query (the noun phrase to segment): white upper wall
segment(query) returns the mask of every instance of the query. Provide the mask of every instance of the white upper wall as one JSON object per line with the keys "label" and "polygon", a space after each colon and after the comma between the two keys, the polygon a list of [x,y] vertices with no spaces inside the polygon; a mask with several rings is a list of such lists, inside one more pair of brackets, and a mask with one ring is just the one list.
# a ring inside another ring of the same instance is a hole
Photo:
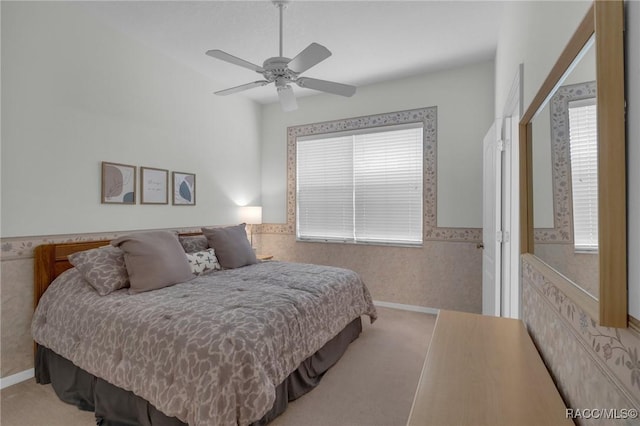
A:
{"label": "white upper wall", "polygon": [[528,1],[506,2],[504,6],[502,23],[496,57],[496,115],[501,116],[510,89],[520,63],[524,63],[523,96],[524,110],[529,105],[564,48],[588,10],[592,2],[584,0],[574,1]]}
{"label": "white upper wall", "polygon": [[263,219],[264,223],[282,223],[286,221],[286,129],[290,126],[433,106],[438,106],[438,227],[482,227],[482,139],[494,120],[494,61],[490,61],[409,78],[361,87],[351,99],[324,94],[298,99],[299,109],[295,112],[283,113],[277,103],[263,107],[262,188]]}
{"label": "white upper wall", "polygon": [[[145,229],[232,223],[238,220],[236,204],[260,202],[260,106],[242,97],[216,98],[212,93],[214,85],[209,79],[109,28],[82,12],[73,3],[51,2],[2,2],[2,196],[1,237]],[[101,160],[196,174],[196,207],[140,205],[139,184],[136,205],[104,205],[100,203]]]}

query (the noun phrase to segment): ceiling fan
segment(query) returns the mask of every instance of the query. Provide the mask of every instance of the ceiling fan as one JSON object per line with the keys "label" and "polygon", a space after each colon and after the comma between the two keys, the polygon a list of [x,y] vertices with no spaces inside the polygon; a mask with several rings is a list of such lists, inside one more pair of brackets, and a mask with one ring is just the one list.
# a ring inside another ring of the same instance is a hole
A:
{"label": "ceiling fan", "polygon": [[317,43],[312,43],[292,59],[283,56],[283,10],[289,1],[283,0],[273,0],[274,5],[279,9],[279,56],[266,59],[261,67],[257,65],[234,56],[221,50],[210,50],[205,53],[210,56],[254,71],[262,75],[264,79],[223,90],[215,92],[216,95],[227,95],[262,86],[272,83],[276,86],[281,107],[285,111],[292,111],[297,109],[297,102],[290,83],[294,83],[303,88],[307,88],[338,95],[349,97],[355,93],[356,87],[350,85],[300,76],[304,72],[331,56],[331,52],[325,47]]}

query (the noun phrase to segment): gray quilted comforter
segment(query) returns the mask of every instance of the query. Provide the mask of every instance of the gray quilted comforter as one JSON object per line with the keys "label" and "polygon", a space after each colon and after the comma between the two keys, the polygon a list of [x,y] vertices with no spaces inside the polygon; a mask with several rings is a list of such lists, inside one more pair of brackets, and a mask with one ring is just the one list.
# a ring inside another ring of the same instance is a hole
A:
{"label": "gray quilted comforter", "polygon": [[147,400],[168,416],[174,416],[191,425],[244,425],[261,418],[271,407],[275,398],[275,388],[305,359],[314,353],[359,315],[366,314],[375,321],[376,313],[368,290],[355,272],[339,268],[279,262],[267,262],[236,269],[220,271],[169,287],[144,293],[130,295],[125,289],[100,297],[83,279],[75,268],[68,270],[54,281],[40,300],[32,321],[32,332],[36,342],[65,357],[81,368]]}

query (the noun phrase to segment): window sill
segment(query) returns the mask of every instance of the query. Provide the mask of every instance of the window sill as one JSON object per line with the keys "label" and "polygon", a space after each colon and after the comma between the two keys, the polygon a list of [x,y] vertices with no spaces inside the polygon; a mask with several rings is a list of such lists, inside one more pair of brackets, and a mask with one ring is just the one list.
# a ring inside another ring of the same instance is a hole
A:
{"label": "window sill", "polygon": [[340,244],[356,246],[381,246],[392,247],[415,248],[423,248],[423,243],[413,243],[391,242],[371,242],[357,241],[359,242],[352,241],[331,239],[311,238],[296,238],[296,242],[305,243],[317,243]]}

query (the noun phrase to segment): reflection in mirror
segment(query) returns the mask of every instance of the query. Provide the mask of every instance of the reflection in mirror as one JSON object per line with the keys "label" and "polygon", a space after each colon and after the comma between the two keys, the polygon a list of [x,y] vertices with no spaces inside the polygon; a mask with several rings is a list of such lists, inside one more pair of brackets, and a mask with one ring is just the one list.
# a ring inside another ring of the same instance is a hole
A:
{"label": "reflection in mirror", "polygon": [[[626,220],[625,106],[624,97],[624,10],[622,0],[595,1],[576,30],[522,117],[519,127],[521,162],[521,248],[526,262],[541,273],[550,284],[569,299],[589,317],[598,320],[598,325],[610,327],[628,327]],[[597,179],[578,177],[577,161],[574,157],[569,126],[574,112],[597,115],[597,132],[585,139],[597,139]],[[588,189],[597,180],[597,191],[584,190],[598,200],[596,209],[579,207],[576,182]],[[588,228],[575,230],[576,225],[597,213],[598,221]],[[595,35],[595,75],[593,71],[593,51],[585,50]],[[590,104],[590,93],[596,91],[593,81],[597,82],[596,111]],[[548,206],[534,209],[534,185],[537,199]],[[579,210],[588,211],[582,218],[575,215]],[[589,283],[589,278],[597,279],[597,286]],[[546,116],[549,124],[538,123]],[[568,99],[578,94],[581,99]],[[538,150],[534,161],[533,149]],[[584,241],[581,233],[589,236]]]}
{"label": "reflection in mirror", "polygon": [[597,131],[596,108],[596,66],[595,49],[592,37],[536,114],[532,121],[533,212],[534,234],[534,254],[593,297],[598,298],[599,278],[597,202]]}

